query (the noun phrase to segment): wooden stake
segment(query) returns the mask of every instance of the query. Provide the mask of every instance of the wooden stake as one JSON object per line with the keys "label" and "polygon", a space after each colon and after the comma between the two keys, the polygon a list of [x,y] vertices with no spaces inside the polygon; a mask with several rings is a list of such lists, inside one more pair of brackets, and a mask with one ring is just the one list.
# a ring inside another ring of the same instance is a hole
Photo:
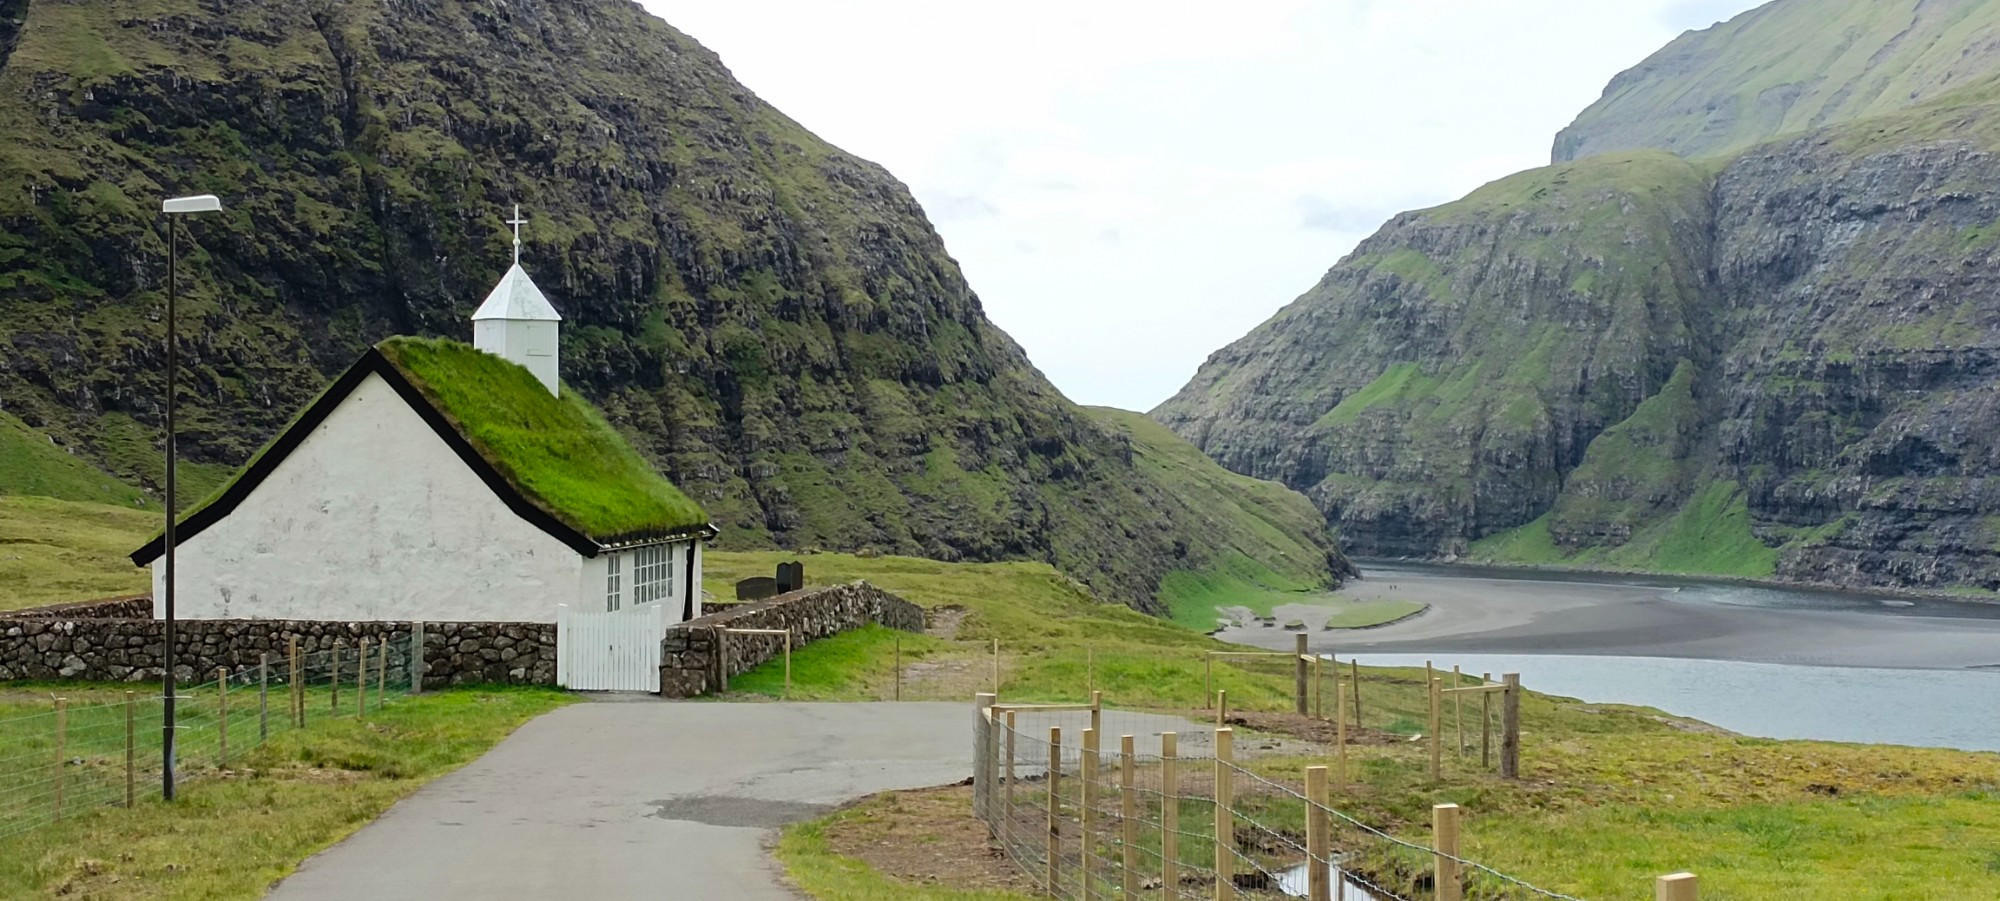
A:
{"label": "wooden stake", "polygon": [[269,732],[268,699],[268,653],[259,653],[259,739],[260,745],[268,740]]}
{"label": "wooden stake", "polygon": [[1684,872],[1660,877],[1656,881],[1656,901],[1698,901],[1698,878],[1693,874]]}
{"label": "wooden stake", "polygon": [[1315,656],[1313,660],[1313,679],[1314,709],[1313,714],[1316,719],[1324,720],[1324,670],[1322,658]]}
{"label": "wooden stake", "polygon": [[784,650],[785,656],[785,671],[784,698],[789,701],[792,681],[792,647],[791,634],[789,629],[784,636],[785,646]]}
{"label": "wooden stake", "polygon": [[1047,794],[1046,879],[1046,889],[1051,898],[1060,898],[1061,812],[1060,789],[1062,757],[1061,752],[1061,728],[1050,727],[1049,751],[1045,782]]}
{"label": "wooden stake", "polygon": [[1015,710],[1006,710],[1004,717],[1005,734],[1004,739],[1005,756],[1004,761],[1004,817],[1010,818],[1014,805],[1016,738],[1016,721]]}
{"label": "wooden stake", "polygon": [[1334,777],[1335,785],[1344,787],[1348,779],[1348,752],[1347,695],[1341,691],[1338,682],[1337,660],[1334,667],[1335,677],[1334,692],[1337,700],[1336,731],[1336,768]]}
{"label": "wooden stake", "polygon": [[336,717],[339,711],[340,665],[342,652],[344,651],[344,641],[337,639],[333,645],[330,682],[330,709]]}
{"label": "wooden stake", "polygon": [[296,635],[291,635],[288,640],[288,699],[290,703],[290,716],[294,729],[302,726],[301,710],[300,671],[298,656],[298,639]]}
{"label": "wooden stake", "polygon": [[1081,844],[1080,869],[1082,880],[1082,900],[1089,901],[1094,896],[1092,882],[1095,875],[1093,846],[1096,842],[1099,765],[1099,734],[1095,728],[1083,730],[1080,766],[1080,798],[1079,809]]}
{"label": "wooden stake", "polygon": [[[1455,710],[1455,753],[1462,757],[1466,749],[1464,737],[1463,718],[1463,694],[1454,694]],[[1451,686],[1454,690],[1460,687],[1461,671],[1459,665],[1454,665]]]}
{"label": "wooden stake", "polygon": [[[1491,692],[1480,692],[1481,704],[1481,764],[1482,770],[1490,770],[1491,766],[1490,746],[1491,742]],[[1491,674],[1488,672],[1481,675],[1482,684],[1492,684]]]}
{"label": "wooden stake", "polygon": [[1175,901],[1179,899],[1177,866],[1179,833],[1178,824],[1177,770],[1178,766],[1177,732],[1163,732],[1161,736],[1161,817],[1162,901]]}
{"label": "wooden stake", "polygon": [[1358,660],[1350,659],[1354,724],[1358,732],[1362,728],[1363,724],[1361,685],[1358,668]]}
{"label": "wooden stake", "polygon": [[1308,901],[1331,901],[1330,883],[1331,879],[1328,803],[1327,768],[1323,766],[1310,766],[1305,769],[1308,812],[1306,824],[1307,837]]}
{"label": "wooden stake", "polygon": [[1226,688],[1216,691],[1216,727],[1221,729],[1225,726],[1228,708],[1227,693]]}
{"label": "wooden stake", "polygon": [[1000,642],[996,637],[992,642],[992,677],[993,691],[996,696],[1000,693]]}
{"label": "wooden stake", "polygon": [[228,677],[227,668],[219,667],[216,674],[218,683],[218,738],[219,748],[218,761],[220,767],[226,767],[228,762],[228,739],[227,735],[228,715],[227,697],[228,691],[227,681]]}
{"label": "wooden stake", "polygon": [[1086,646],[1086,684],[1087,690],[1095,692],[1094,666],[1094,648]]}
{"label": "wooden stake", "polygon": [[1303,632],[1295,633],[1294,679],[1295,713],[1302,717],[1309,713],[1309,705],[1308,692],[1309,688],[1308,645],[1308,636]]}
{"label": "wooden stake", "polygon": [[1137,808],[1135,746],[1134,735],[1121,735],[1120,747],[1121,757],[1120,795],[1122,864],[1122,884],[1125,901],[1135,901],[1139,896],[1139,885],[1137,860],[1139,831],[1139,822]]}
{"label": "wooden stake", "polygon": [[[386,675],[388,668],[388,658],[390,641],[387,637],[379,638],[377,643],[378,653],[378,665],[376,670],[377,690],[376,694],[378,711],[386,702]],[[789,691],[789,646],[787,656],[787,691]]]}
{"label": "wooden stake", "polygon": [[136,751],[135,730],[135,693],[127,690],[125,697],[126,752],[125,757],[125,805],[128,809],[134,806],[135,800]]}
{"label": "wooden stake", "polygon": [[[1429,776],[1434,781],[1441,779],[1441,697],[1442,680],[1432,676],[1428,681],[1429,700],[1430,764]],[[1431,671],[1428,665],[1427,673]]]}
{"label": "wooden stake", "polygon": [[[902,701],[902,672],[900,644],[900,631],[895,638],[894,675],[894,700]],[[1010,713],[1010,725],[1011,723],[1011,711]]]}
{"label": "wooden stake", "polygon": [[1090,728],[1102,735],[1102,714],[1101,691],[1091,691]]}
{"label": "wooden stake", "polygon": [[1214,799],[1214,843],[1215,901],[1232,901],[1235,895],[1233,878],[1234,868],[1234,837],[1232,805],[1233,801],[1233,770],[1231,766],[1233,755],[1233,730],[1224,726],[1215,730]]}
{"label": "wooden stake", "polygon": [[1433,807],[1435,897],[1437,901],[1462,901],[1462,887],[1460,867],[1457,861],[1459,854],[1459,807],[1454,804],[1438,804]]}
{"label": "wooden stake", "polygon": [[368,651],[370,644],[370,638],[364,637],[360,639],[357,664],[357,717],[365,717],[368,679]]}
{"label": "wooden stake", "polygon": [[1212,709],[1214,705],[1213,670],[1214,657],[1210,655],[1204,654],[1204,708]]}
{"label": "wooden stake", "polygon": [[55,758],[54,795],[54,820],[61,820],[63,811],[65,783],[65,772],[67,768],[66,751],[66,714],[67,702],[65,698],[56,698],[55,703]]}
{"label": "wooden stake", "polygon": [[1519,778],[1520,701],[1521,697],[1520,676],[1516,673],[1503,674],[1503,682],[1507,687],[1503,694],[1500,763],[1501,777],[1511,779]]}

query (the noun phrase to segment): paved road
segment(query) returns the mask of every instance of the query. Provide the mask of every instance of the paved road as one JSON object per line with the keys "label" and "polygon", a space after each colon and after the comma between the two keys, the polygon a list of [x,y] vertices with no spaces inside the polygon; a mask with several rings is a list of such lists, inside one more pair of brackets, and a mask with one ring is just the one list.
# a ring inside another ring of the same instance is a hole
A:
{"label": "paved road", "polygon": [[762,848],[771,828],[816,814],[846,800],[885,790],[940,785],[970,774],[973,711],[969,703],[749,704],[646,701],[573,704],[532,721],[478,761],[427,786],[339,845],[310,859],[268,897],[281,901],[348,899],[562,899],[566,901],[618,901],[622,899],[795,899]]}

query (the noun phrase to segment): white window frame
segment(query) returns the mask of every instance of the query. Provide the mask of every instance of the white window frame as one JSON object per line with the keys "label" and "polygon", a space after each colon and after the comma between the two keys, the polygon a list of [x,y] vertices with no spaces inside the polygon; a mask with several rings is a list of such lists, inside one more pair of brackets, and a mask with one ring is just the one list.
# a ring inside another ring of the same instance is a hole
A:
{"label": "white window frame", "polygon": [[634,604],[646,604],[671,600],[675,595],[675,545],[662,544],[638,548],[634,551],[635,561],[632,571],[632,594]]}
{"label": "white window frame", "polygon": [[621,559],[623,555],[617,554],[606,555],[606,612],[615,612],[620,609],[622,597]]}

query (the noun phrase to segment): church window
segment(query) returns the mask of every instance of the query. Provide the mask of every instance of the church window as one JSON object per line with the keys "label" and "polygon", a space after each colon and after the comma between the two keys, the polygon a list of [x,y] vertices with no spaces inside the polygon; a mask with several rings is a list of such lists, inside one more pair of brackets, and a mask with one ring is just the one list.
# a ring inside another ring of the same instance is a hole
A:
{"label": "church window", "polygon": [[621,555],[613,554],[607,556],[606,597],[607,611],[617,611],[621,605],[622,584],[621,573]]}
{"label": "church window", "polygon": [[655,545],[638,549],[635,553],[635,560],[632,589],[635,603],[643,604],[671,599],[674,592],[674,572],[672,547],[668,545]]}

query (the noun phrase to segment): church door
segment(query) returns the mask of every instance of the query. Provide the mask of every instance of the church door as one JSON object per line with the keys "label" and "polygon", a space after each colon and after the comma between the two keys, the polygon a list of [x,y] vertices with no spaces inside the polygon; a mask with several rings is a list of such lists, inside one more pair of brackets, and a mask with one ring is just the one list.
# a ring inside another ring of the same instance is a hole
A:
{"label": "church door", "polygon": [[578,611],[566,605],[558,607],[558,685],[574,690],[658,692],[661,647],[665,624],[664,604],[646,603],[606,612]]}

